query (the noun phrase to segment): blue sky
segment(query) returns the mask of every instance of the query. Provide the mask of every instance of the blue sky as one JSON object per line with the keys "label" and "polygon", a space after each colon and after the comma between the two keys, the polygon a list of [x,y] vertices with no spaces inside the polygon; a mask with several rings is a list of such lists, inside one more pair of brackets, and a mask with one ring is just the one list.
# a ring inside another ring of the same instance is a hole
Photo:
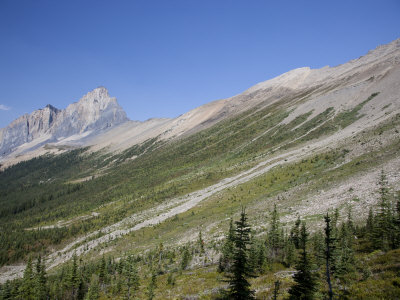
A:
{"label": "blue sky", "polygon": [[237,94],[257,83],[274,77],[295,68],[306,66],[317,69],[326,65],[334,66],[363,55],[369,50],[400,37],[400,0],[360,1],[241,1],[227,0],[199,1],[189,0],[149,1],[39,0],[0,0],[0,128],[19,116],[50,104],[62,109],[99,85],[107,87],[111,95],[116,97],[131,119],[144,120],[153,117],[174,117],[205,103]]}

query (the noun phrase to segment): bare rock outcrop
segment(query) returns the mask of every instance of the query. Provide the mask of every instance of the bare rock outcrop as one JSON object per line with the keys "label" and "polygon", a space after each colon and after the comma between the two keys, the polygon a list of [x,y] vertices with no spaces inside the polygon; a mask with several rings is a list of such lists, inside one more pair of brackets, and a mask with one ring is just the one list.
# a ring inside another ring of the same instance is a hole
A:
{"label": "bare rock outcrop", "polygon": [[37,147],[45,143],[68,137],[72,135],[79,134],[90,131],[96,131],[108,128],[122,123],[128,121],[126,114],[117,102],[116,98],[110,97],[106,88],[100,87],[88,93],[77,102],[70,104],[65,110],[60,110],[50,105],[48,105],[44,108],[22,116],[12,122],[5,128],[1,129],[0,142],[0,157],[10,153],[20,146],[26,143],[31,143],[30,149]]}

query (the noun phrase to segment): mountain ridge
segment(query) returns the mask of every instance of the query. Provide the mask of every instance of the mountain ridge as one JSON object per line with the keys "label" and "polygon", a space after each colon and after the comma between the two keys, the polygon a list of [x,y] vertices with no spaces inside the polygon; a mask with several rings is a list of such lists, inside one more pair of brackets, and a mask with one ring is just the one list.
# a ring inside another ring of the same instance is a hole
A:
{"label": "mountain ridge", "polygon": [[[109,127],[107,120],[102,119],[98,122],[93,119],[100,114],[101,109],[93,109],[91,105],[86,105],[86,110],[76,108],[76,103],[70,104],[66,109],[61,111],[62,117],[56,123],[57,130],[47,131],[50,135],[47,139],[44,133],[41,137],[43,141],[26,138],[19,141],[20,149],[8,152],[5,158],[4,151],[4,136],[8,134],[6,129],[0,129],[0,159],[17,162],[24,158],[25,153],[31,152],[26,158],[46,153],[43,149],[35,153],[31,151],[38,149],[47,143],[53,144],[57,147],[62,145],[73,146],[90,146],[94,150],[121,151],[144,142],[149,139],[156,138],[164,141],[188,136],[249,109],[271,105],[284,98],[298,98],[287,105],[294,107],[294,112],[283,122],[289,122],[312,107],[313,111],[309,118],[312,118],[331,106],[338,112],[360,103],[371,94],[383,88],[381,79],[388,76],[394,76],[394,81],[398,75],[393,75],[400,61],[400,39],[396,39],[391,43],[379,46],[360,57],[334,67],[325,67],[318,69],[304,67],[291,70],[276,77],[256,84],[240,94],[231,97],[210,102],[189,111],[175,118],[169,119],[150,119],[143,122],[129,121],[122,109],[117,109],[117,122],[111,122]],[[104,96],[112,103],[116,102],[116,98],[110,98],[107,90],[103,87],[99,87],[81,98],[83,102]],[[89,123],[79,122],[75,127],[70,120],[83,115],[91,116]],[[393,99],[382,98],[382,94],[373,101],[398,103]],[[299,97],[303,94],[307,94],[308,99],[299,104]],[[390,97],[396,94],[393,90],[395,83],[391,82],[391,88]],[[103,102],[96,106],[106,109]],[[22,126],[21,132],[27,129]]]}
{"label": "mountain ridge", "polygon": [[0,137],[0,156],[4,156],[12,152],[18,147],[26,143],[33,142],[39,139],[44,139],[40,143],[29,147],[25,151],[32,150],[46,143],[55,141],[76,134],[81,134],[91,130],[100,130],[120,124],[128,120],[126,114],[118,104],[116,98],[111,98],[108,93],[107,89],[103,87],[99,87],[85,95],[77,102],[72,103],[62,110],[56,108],[50,104],[41,109],[36,110],[29,114],[25,114],[10,123],[7,127],[3,128]]}

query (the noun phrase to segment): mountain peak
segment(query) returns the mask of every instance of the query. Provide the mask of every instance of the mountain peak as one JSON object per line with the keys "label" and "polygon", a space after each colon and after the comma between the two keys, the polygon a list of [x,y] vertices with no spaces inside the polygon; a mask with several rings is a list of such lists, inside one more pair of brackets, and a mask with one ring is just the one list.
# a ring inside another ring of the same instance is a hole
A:
{"label": "mountain peak", "polygon": [[81,134],[85,132],[102,130],[122,123],[128,120],[126,114],[117,102],[116,98],[110,97],[107,89],[101,86],[89,92],[85,95],[77,102],[70,104],[65,110],[60,110],[49,104],[44,108],[25,115],[19,118],[3,129],[3,133],[0,140],[0,157],[11,152],[21,145],[36,140],[44,140],[34,145],[36,147],[53,140],[66,138],[77,134]]}

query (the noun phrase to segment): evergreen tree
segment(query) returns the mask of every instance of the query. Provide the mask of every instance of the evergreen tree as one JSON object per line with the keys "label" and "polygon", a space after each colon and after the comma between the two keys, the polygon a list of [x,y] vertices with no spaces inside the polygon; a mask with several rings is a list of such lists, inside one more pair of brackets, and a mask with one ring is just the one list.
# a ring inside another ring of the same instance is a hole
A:
{"label": "evergreen tree", "polygon": [[295,255],[296,250],[294,242],[290,239],[289,238],[285,244],[285,262],[288,267],[290,267],[294,264],[295,260]]}
{"label": "evergreen tree", "polygon": [[337,260],[336,272],[335,276],[343,281],[347,275],[355,270],[354,267],[355,262],[354,253],[353,246],[354,248],[354,237],[353,230],[346,224],[342,224],[339,236],[339,239],[337,255],[338,255]]}
{"label": "evergreen tree", "polygon": [[270,228],[268,232],[268,245],[270,249],[270,255],[274,260],[277,259],[280,250],[282,245],[281,240],[280,224],[279,217],[276,206],[276,204],[274,204],[274,208],[271,214],[271,217]]}
{"label": "evergreen tree", "polygon": [[203,232],[199,231],[198,243],[199,245],[201,255],[202,254],[206,253],[205,252],[204,245],[204,241],[202,237],[202,233]]}
{"label": "evergreen tree", "polygon": [[27,264],[23,277],[19,292],[21,298],[25,300],[29,300],[34,299],[34,295],[35,283],[34,275],[32,267],[32,260],[29,256]]}
{"label": "evergreen tree", "polygon": [[96,274],[92,274],[92,275],[89,287],[88,292],[86,295],[85,300],[97,300],[99,297],[99,278]]}
{"label": "evergreen tree", "polygon": [[104,255],[103,255],[100,263],[99,270],[99,280],[102,286],[103,285],[104,285],[106,277],[106,261]]}
{"label": "evergreen tree", "polygon": [[394,216],[394,230],[395,234],[394,239],[394,248],[399,248],[400,246],[400,191],[397,191],[396,199],[397,198],[396,204],[396,208]]}
{"label": "evergreen tree", "polygon": [[392,222],[392,218],[388,196],[389,196],[389,192],[388,185],[385,173],[384,173],[382,169],[378,183],[379,187],[378,191],[380,199],[378,211],[375,217],[375,222],[373,230],[372,240],[374,248],[377,249],[388,250],[390,247],[390,237]]}
{"label": "evergreen tree", "polygon": [[296,300],[301,299],[306,300],[314,298],[315,284],[315,280],[314,276],[311,271],[311,266],[307,249],[308,234],[304,222],[301,227],[300,233],[299,246],[301,253],[300,258],[296,266],[297,273],[293,277],[295,284],[290,288],[289,293],[289,299]]}
{"label": "evergreen tree", "polygon": [[235,230],[235,228],[233,224],[233,220],[231,219],[230,221],[228,233],[224,241],[224,243],[222,247],[222,253],[219,260],[218,271],[221,272],[225,271],[229,271],[232,264],[234,248]]}
{"label": "evergreen tree", "polygon": [[147,289],[147,295],[149,300],[152,300],[155,296],[155,290],[157,287],[157,276],[155,272],[153,270],[150,282]]}
{"label": "evergreen tree", "polygon": [[1,299],[5,300],[12,299],[12,289],[10,283],[10,282],[8,279],[7,281],[2,288]]}
{"label": "evergreen tree", "polygon": [[324,218],[325,220],[325,244],[326,248],[325,252],[326,266],[326,277],[328,285],[329,290],[328,295],[329,295],[329,299],[333,299],[333,295],[331,279],[331,272],[330,263],[332,260],[332,251],[334,247],[334,243],[335,239],[332,237],[331,218],[330,219],[328,212]]}
{"label": "evergreen tree", "polygon": [[135,262],[132,256],[128,256],[127,262],[125,266],[125,275],[127,279],[126,283],[127,289],[127,300],[131,299],[131,295],[136,291],[139,289],[139,277]]}
{"label": "evergreen tree", "polygon": [[280,286],[281,282],[280,284],[280,280],[278,280],[274,282],[273,300],[277,300],[278,298]]}
{"label": "evergreen tree", "polygon": [[299,249],[299,243],[300,229],[301,221],[299,216],[291,230],[290,234],[290,238],[292,241],[296,249]]}
{"label": "evergreen tree", "polygon": [[374,217],[372,207],[371,208],[370,206],[365,228],[366,232],[366,237],[371,241],[372,241],[374,230]]}
{"label": "evergreen tree", "polygon": [[48,293],[46,283],[47,281],[45,268],[44,261],[42,262],[41,256],[39,254],[36,265],[35,284],[35,298],[38,300],[44,300],[48,298]]}
{"label": "evergreen tree", "polygon": [[180,266],[181,270],[185,270],[187,267],[190,261],[190,253],[188,249],[188,247],[184,247],[183,254],[182,253],[182,258]]}
{"label": "evergreen tree", "polygon": [[77,299],[78,295],[79,288],[81,283],[81,279],[79,273],[77,261],[77,256],[75,252],[73,256],[72,266],[69,273],[67,281],[67,285],[70,289],[71,291],[71,295],[72,299]]}
{"label": "evergreen tree", "polygon": [[250,243],[250,232],[251,230],[247,222],[247,216],[243,207],[241,214],[240,220],[235,222],[236,225],[234,241],[233,264],[230,272],[228,276],[229,288],[228,295],[229,299],[254,299],[254,292],[250,288],[250,284],[246,278],[249,277],[254,277],[253,272],[249,269],[248,262],[248,246]]}

